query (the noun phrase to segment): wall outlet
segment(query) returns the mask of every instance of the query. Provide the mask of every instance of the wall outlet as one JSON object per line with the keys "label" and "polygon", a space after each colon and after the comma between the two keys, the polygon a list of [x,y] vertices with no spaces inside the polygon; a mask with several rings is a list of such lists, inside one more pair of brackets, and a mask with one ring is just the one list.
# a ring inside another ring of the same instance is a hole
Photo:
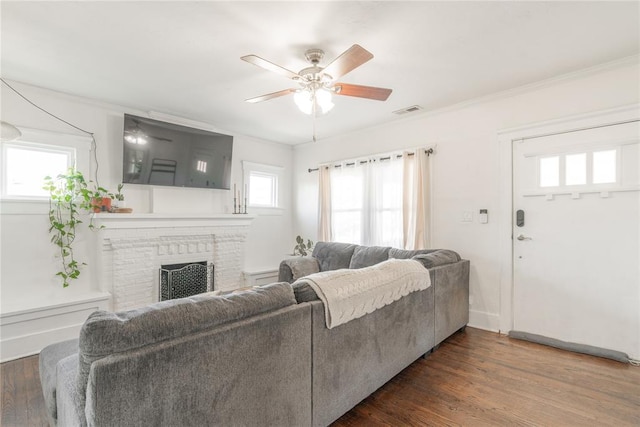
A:
{"label": "wall outlet", "polygon": [[462,214],[461,221],[464,222],[472,222],[473,220],[473,212],[471,211],[463,211]]}

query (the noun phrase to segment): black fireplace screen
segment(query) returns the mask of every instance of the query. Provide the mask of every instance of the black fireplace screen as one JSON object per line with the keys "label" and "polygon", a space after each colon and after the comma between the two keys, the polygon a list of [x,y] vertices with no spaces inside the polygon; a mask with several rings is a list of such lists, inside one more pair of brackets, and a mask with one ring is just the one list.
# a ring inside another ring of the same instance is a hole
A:
{"label": "black fireplace screen", "polygon": [[186,297],[209,291],[208,287],[209,277],[213,278],[213,265],[209,266],[206,261],[199,262],[167,265],[162,265],[160,271],[160,301]]}

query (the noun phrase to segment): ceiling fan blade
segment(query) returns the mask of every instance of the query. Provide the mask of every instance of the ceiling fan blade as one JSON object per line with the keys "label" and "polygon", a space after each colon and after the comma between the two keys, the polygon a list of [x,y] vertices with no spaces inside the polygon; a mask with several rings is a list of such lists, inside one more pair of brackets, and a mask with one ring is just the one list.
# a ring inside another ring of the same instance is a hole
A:
{"label": "ceiling fan blade", "polygon": [[247,55],[242,57],[240,59],[262,68],[279,74],[292,79],[301,77],[298,74],[266,60],[255,55]]}
{"label": "ceiling fan blade", "polygon": [[254,103],[256,103],[276,98],[287,95],[287,94],[296,92],[296,89],[286,89],[280,91],[252,98],[246,99],[245,102]]}
{"label": "ceiling fan blade", "polygon": [[358,85],[342,83],[337,83],[333,86],[336,88],[335,94],[340,95],[364,98],[382,101],[386,101],[392,92],[392,89]]}
{"label": "ceiling fan blade", "polygon": [[340,78],[361,65],[373,58],[373,54],[356,44],[354,44],[328,65],[323,69],[323,73],[330,75],[333,80]]}

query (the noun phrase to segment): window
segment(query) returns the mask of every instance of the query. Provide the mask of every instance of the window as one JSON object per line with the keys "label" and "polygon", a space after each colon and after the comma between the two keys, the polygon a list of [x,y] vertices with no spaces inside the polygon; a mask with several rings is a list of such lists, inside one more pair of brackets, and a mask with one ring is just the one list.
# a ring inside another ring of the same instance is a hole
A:
{"label": "window", "polygon": [[409,249],[422,249],[429,246],[430,240],[430,159],[433,149],[420,148],[400,153],[390,153],[380,157],[344,162],[339,165],[321,165],[318,169],[319,210],[318,225],[318,240],[335,241],[366,245],[388,246]]}
{"label": "window", "polygon": [[566,155],[565,160],[565,185],[584,185],[587,181],[587,157],[586,153],[579,153],[577,154]]}
{"label": "window", "polygon": [[593,184],[616,183],[616,168],[617,150],[607,150],[605,151],[597,151],[593,152]]}
{"label": "window", "polygon": [[553,187],[559,185],[559,157],[557,156],[551,157],[541,158],[539,162],[540,178],[540,187]]}
{"label": "window", "polygon": [[249,206],[260,207],[278,207],[278,176],[275,174],[261,172],[251,171],[249,173],[249,188],[250,188],[248,200]]}
{"label": "window", "polygon": [[2,182],[1,195],[3,199],[24,200],[46,200],[49,195],[47,191],[43,190],[44,178],[48,176],[54,177],[59,174],[67,171],[69,167],[75,166],[81,170],[88,170],[89,164],[90,138],[29,129],[21,128],[22,136],[18,141],[2,142]]}
{"label": "window", "polygon": [[48,192],[42,188],[46,176],[54,177],[59,174],[63,173],[74,164],[75,153],[71,150],[61,147],[57,149],[52,147],[46,147],[27,144],[12,144],[8,143],[3,146],[4,152],[3,157],[5,161],[3,181],[5,185],[3,194],[8,197],[48,197]]}
{"label": "window", "polygon": [[602,184],[617,184],[619,172],[617,164],[620,148],[602,150],[591,150],[586,152],[572,153],[550,156],[538,157],[538,186],[542,188],[555,187],[559,189],[575,187],[592,187],[596,185],[600,188]]}
{"label": "window", "polygon": [[283,167],[255,163],[244,161],[242,162],[243,168],[244,182],[247,193],[247,203],[248,207],[261,209],[263,214],[266,212],[272,213],[276,213],[278,209],[282,207],[280,187],[282,184]]}
{"label": "window", "polygon": [[353,243],[359,244],[363,241],[362,236],[363,227],[364,187],[364,168],[359,166],[342,166],[331,171],[331,215],[333,227],[333,240],[338,242]]}

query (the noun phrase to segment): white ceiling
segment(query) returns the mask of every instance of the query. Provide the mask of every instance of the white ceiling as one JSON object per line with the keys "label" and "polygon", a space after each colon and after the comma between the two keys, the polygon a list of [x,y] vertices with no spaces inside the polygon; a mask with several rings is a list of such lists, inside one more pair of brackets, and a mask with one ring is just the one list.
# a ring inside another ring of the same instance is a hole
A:
{"label": "white ceiling", "polygon": [[222,2],[154,1],[132,2],[15,2],[3,0],[0,4],[2,77],[146,111],[156,111],[211,124],[221,130],[294,145],[311,140],[313,120],[296,109],[291,95],[258,104],[244,103],[244,99],[296,86],[290,80],[239,60],[244,55],[253,53],[296,72],[307,66],[303,51],[314,46],[325,50],[326,64],[356,42],[376,56],[340,80],[347,83],[393,88],[393,92],[386,102],[336,96],[334,111],[316,121],[319,139],[398,119],[391,111],[418,104],[428,111],[639,53],[640,49],[639,1],[626,2],[414,2],[393,1],[375,2]]}

